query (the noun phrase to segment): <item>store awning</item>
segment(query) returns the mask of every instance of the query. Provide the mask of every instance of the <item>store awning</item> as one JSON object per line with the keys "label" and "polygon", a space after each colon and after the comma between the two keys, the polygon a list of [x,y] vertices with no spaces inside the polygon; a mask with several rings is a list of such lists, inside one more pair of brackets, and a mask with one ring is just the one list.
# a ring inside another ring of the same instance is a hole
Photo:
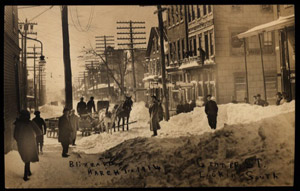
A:
{"label": "store awning", "polygon": [[295,24],[294,15],[290,15],[290,16],[283,17],[279,17],[278,19],[271,22],[256,26],[257,27],[252,28],[245,32],[237,35],[238,38],[244,38],[257,35],[261,33],[266,32],[282,29],[286,27],[294,26]]}
{"label": "store awning", "polygon": [[202,66],[200,65],[199,65],[197,61],[192,61],[186,64],[182,64],[179,68],[180,69],[185,69],[197,67]]}

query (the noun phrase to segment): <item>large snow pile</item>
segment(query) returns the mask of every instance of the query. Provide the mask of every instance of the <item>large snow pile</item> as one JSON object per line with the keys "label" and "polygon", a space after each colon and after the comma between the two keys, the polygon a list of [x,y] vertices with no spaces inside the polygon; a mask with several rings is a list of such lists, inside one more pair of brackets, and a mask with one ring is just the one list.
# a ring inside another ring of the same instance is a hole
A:
{"label": "large snow pile", "polygon": [[[263,119],[256,122],[246,124],[228,125],[214,133],[206,133],[202,135],[197,135],[173,138],[138,138],[127,141],[101,154],[100,158],[110,158],[115,165],[120,165],[119,169],[124,170],[135,169],[132,173],[115,176],[110,184],[122,187],[184,187],[215,186],[289,186],[293,185],[294,152],[295,128],[295,119],[294,112],[290,112]],[[154,168],[153,163],[156,167],[160,167],[160,170]]]}
{"label": "large snow pile", "polygon": [[[262,107],[257,105],[243,104],[231,104],[233,103],[219,105],[218,108],[219,108],[217,122],[217,129],[221,128],[226,124],[242,124],[254,122],[266,118],[289,112],[295,111],[295,101],[294,101],[278,106],[273,105],[266,107]],[[179,136],[197,134],[201,134],[205,132],[212,132],[208,124],[208,120],[203,107],[196,107],[192,112],[186,113],[182,113],[178,115],[171,117],[169,121],[163,121],[159,124],[161,124],[162,128],[159,132],[160,136],[170,136],[174,137]]]}

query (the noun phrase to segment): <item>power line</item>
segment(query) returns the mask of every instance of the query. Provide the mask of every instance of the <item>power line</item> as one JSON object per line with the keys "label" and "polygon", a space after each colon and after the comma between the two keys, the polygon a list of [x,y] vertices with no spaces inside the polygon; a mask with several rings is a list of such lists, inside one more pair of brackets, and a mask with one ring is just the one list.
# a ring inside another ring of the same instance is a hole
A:
{"label": "power line", "polygon": [[51,7],[45,10],[36,16],[29,20],[30,21],[31,21],[36,18],[43,14],[44,13],[52,8],[53,8],[53,4]]}

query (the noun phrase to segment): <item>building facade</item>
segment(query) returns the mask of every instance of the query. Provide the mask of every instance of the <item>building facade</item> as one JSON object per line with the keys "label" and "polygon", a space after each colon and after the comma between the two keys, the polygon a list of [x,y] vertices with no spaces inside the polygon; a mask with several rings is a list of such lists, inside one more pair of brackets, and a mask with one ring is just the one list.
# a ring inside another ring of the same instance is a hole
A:
{"label": "building facade", "polygon": [[[261,5],[187,5],[183,8],[178,5],[168,6],[167,21],[178,21],[174,24],[168,24],[167,31],[169,42],[170,57],[175,58],[176,62],[170,59],[168,71],[169,76],[174,85],[170,92],[177,92],[170,95],[171,106],[175,106],[178,102],[178,100],[183,102],[192,100],[205,101],[206,95],[210,94],[215,98],[218,103],[226,103],[231,102],[233,98],[240,102],[244,102],[244,98],[247,97],[246,80],[245,76],[244,51],[243,42],[235,36],[257,25],[274,20],[274,11],[272,7]],[[272,104],[275,100],[275,94],[277,90],[277,81],[276,62],[274,38],[274,33],[268,33],[263,37],[262,42],[264,53],[264,69],[262,70],[258,38],[254,38],[248,39],[246,48],[248,67],[248,90],[249,98],[257,94],[261,94],[264,98],[263,77],[263,70],[265,75],[268,102]],[[184,38],[187,30],[189,38]],[[176,29],[179,32],[172,32]],[[177,18],[173,19],[174,14]]]}
{"label": "building facade", "polygon": [[21,49],[19,48],[18,29],[18,13],[17,6],[5,6],[4,15],[4,84],[3,88],[4,92],[4,129],[4,152],[6,153],[15,148],[16,145],[13,137],[14,127],[13,123],[15,121],[19,111],[24,107],[22,99],[25,100],[23,95],[21,93],[19,84],[21,84],[23,78],[22,74],[23,68],[19,61],[19,56]]}

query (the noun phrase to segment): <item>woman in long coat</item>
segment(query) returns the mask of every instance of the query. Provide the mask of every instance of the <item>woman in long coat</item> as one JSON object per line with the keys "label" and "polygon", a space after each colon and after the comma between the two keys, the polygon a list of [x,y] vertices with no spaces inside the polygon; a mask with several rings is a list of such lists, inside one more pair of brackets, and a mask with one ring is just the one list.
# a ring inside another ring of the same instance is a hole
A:
{"label": "woman in long coat", "polygon": [[157,99],[156,96],[151,96],[152,99],[150,104],[149,106],[150,122],[150,130],[153,131],[153,135],[151,136],[157,136],[157,129],[158,131],[160,129],[159,120],[160,122],[159,117],[159,104]]}
{"label": "woman in long coat", "polygon": [[30,162],[37,162],[39,161],[38,152],[37,148],[36,137],[42,135],[42,131],[39,128],[34,122],[30,121],[30,115],[29,111],[23,109],[20,113],[20,117],[16,120],[14,124],[15,124],[14,137],[17,142],[18,149],[19,155],[20,153],[21,158],[25,164],[24,175],[23,179],[25,181],[29,180],[28,176],[31,176],[30,166]]}

